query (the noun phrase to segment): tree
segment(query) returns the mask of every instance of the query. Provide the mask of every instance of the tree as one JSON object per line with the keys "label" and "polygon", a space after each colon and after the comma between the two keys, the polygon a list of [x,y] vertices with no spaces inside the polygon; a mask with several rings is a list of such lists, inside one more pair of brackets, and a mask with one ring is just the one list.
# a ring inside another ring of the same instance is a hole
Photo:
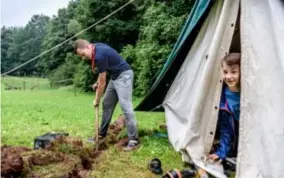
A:
{"label": "tree", "polygon": [[12,38],[13,29],[3,26],[1,29],[1,69],[2,73],[8,70],[12,67],[12,61],[9,60],[8,55],[8,50],[9,48],[12,43]]}
{"label": "tree", "polygon": [[165,62],[166,58],[174,44],[178,36],[180,30],[187,14],[183,14],[182,16],[173,16],[171,8],[168,7],[166,3],[154,3],[148,7],[143,16],[143,23],[140,28],[139,40],[135,46],[128,46],[124,49],[122,53],[125,58],[131,59],[132,67],[134,70],[136,75],[135,82],[135,95],[140,96],[144,96],[147,92],[154,81],[155,77]]}
{"label": "tree", "polygon": [[[49,17],[42,15],[34,15],[29,22],[25,27],[13,27],[6,29],[4,26],[2,29],[1,36],[3,45],[1,45],[1,51],[4,53],[1,55],[2,63],[4,64],[1,69],[6,71],[23,63],[40,54],[40,49],[41,43],[46,31],[46,25],[49,21]],[[20,74],[26,73],[27,75],[32,74],[35,72],[40,72],[36,65],[36,61],[34,61],[12,73]]]}
{"label": "tree", "polygon": [[[134,4],[131,4],[126,7],[106,20],[97,25],[93,28],[86,32],[86,38],[92,42],[96,41],[100,41],[104,42],[108,44],[119,51],[123,48],[122,47],[128,44],[135,44],[138,37],[139,31],[139,21],[138,17],[137,8]],[[82,24],[83,28],[86,28],[93,24],[97,22],[117,9],[129,1],[127,0],[113,0],[109,1],[101,0],[81,0],[79,5],[77,11],[76,19]]]}
{"label": "tree", "polygon": [[[49,17],[48,16],[40,15],[34,15],[28,23],[25,28],[25,33],[27,33],[27,38],[25,42],[23,44],[23,50],[20,56],[21,62],[24,62],[34,57],[35,57],[41,53],[41,44],[44,37],[47,31],[47,25],[49,21]],[[37,66],[38,61],[35,61],[30,63],[21,69],[21,70],[25,70],[25,72],[29,74],[37,72],[38,73],[42,72],[43,69],[38,65]]]}
{"label": "tree", "polygon": [[[42,51],[46,51],[63,42],[74,35],[73,33],[68,33],[68,25],[73,18],[74,17],[76,8],[79,2],[80,1],[70,1],[70,2],[67,8],[63,8],[58,10],[57,16],[53,17],[48,25],[47,32],[42,42]],[[43,56],[40,61],[40,65],[44,68],[45,73],[49,75],[60,66],[65,62],[65,59],[68,53],[73,51],[72,46],[72,41],[68,42],[70,43],[65,43],[65,44],[58,47]]]}

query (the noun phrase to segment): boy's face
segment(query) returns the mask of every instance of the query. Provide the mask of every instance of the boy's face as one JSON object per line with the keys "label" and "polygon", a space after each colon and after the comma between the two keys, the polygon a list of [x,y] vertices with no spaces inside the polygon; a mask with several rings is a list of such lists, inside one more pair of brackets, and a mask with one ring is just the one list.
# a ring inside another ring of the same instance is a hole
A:
{"label": "boy's face", "polygon": [[92,48],[88,47],[90,46],[86,46],[83,48],[78,48],[76,51],[77,55],[79,56],[84,60],[91,60],[92,56]]}
{"label": "boy's face", "polygon": [[238,64],[229,66],[224,62],[223,61],[222,67],[223,73],[223,77],[224,81],[228,86],[230,88],[234,88],[239,86],[240,80],[240,66]]}

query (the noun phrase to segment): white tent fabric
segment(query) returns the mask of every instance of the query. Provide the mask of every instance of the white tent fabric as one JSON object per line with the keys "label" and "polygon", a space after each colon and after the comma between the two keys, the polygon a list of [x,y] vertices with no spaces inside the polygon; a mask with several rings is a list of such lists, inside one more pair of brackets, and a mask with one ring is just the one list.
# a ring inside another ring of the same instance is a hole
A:
{"label": "white tent fabric", "polygon": [[277,0],[243,0],[241,6],[241,20],[242,76],[242,90],[241,113],[239,150],[237,176],[243,178],[251,177],[258,178],[277,178],[284,177],[284,84],[284,4]]}
{"label": "white tent fabric", "polygon": [[[284,116],[284,97],[284,27],[284,16],[283,5],[276,0],[241,0],[241,38],[242,60],[242,85],[240,131],[239,154],[237,172],[237,177],[245,178],[250,177],[270,177],[274,178],[284,176],[284,159],[279,159],[284,149],[284,120],[280,119]],[[217,121],[219,103],[222,84],[222,79],[220,73],[220,61],[229,51],[239,9],[239,1],[220,0],[215,1],[211,10],[171,87],[163,103],[165,111],[170,141],[176,150],[181,152],[185,162],[190,158],[198,165],[217,177],[226,177],[221,170],[213,170],[201,160],[202,156],[210,151],[214,137]]]}

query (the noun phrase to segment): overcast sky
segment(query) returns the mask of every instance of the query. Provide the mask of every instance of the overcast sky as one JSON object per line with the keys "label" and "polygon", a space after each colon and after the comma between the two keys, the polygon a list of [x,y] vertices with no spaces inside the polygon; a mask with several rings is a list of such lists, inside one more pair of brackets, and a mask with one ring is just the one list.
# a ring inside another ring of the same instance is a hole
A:
{"label": "overcast sky", "polygon": [[52,15],[56,15],[58,9],[65,7],[67,7],[68,3],[71,0],[1,0],[1,26],[5,25],[6,26],[22,26],[26,25],[32,16],[36,14],[43,14],[52,17]]}

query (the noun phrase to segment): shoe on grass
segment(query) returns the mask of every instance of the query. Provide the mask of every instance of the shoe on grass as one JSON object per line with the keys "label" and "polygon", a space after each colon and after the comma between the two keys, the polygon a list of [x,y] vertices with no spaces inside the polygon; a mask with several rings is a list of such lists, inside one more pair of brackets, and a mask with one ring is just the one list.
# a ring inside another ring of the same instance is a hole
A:
{"label": "shoe on grass", "polygon": [[134,150],[137,148],[138,148],[139,145],[137,140],[130,140],[127,145],[128,146],[123,147],[124,152],[125,151],[129,151]]}
{"label": "shoe on grass", "polygon": [[[89,138],[88,137],[87,142],[94,144],[96,143],[96,138],[92,137],[93,138]],[[105,141],[105,137],[104,137],[100,135],[99,134],[99,138],[98,141],[99,139],[99,144],[103,143]]]}

